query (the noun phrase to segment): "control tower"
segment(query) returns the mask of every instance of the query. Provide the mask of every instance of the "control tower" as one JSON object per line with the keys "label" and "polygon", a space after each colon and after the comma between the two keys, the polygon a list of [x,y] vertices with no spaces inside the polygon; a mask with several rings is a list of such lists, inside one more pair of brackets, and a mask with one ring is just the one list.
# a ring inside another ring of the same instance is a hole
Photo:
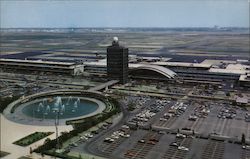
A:
{"label": "control tower", "polygon": [[122,46],[119,45],[119,42],[117,37],[114,37],[113,40],[112,45],[107,47],[107,71],[108,79],[111,80],[117,80],[121,81],[119,83],[123,84],[127,83],[128,79],[128,48],[126,48]]}

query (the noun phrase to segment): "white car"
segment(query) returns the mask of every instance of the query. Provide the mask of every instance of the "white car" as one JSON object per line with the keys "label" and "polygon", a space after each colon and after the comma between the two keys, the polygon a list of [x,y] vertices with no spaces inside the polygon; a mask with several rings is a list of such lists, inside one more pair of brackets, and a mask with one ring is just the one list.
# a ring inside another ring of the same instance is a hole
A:
{"label": "white car", "polygon": [[131,136],[128,134],[122,134],[121,136],[127,138]]}
{"label": "white car", "polygon": [[110,138],[105,138],[104,142],[105,141],[106,142],[110,142],[108,143],[114,142],[114,139]]}
{"label": "white car", "polygon": [[94,136],[92,134],[88,134],[88,137],[91,138]]}
{"label": "white car", "polygon": [[247,149],[250,150],[250,146],[248,145],[242,146],[243,149]]}
{"label": "white car", "polygon": [[186,135],[178,133],[177,132],[176,137],[182,138],[186,138]]}
{"label": "white car", "polygon": [[88,138],[92,138],[94,136],[88,133],[84,135],[84,136]]}
{"label": "white car", "polygon": [[185,151],[189,151],[189,149],[183,146],[179,146],[178,149],[181,150]]}
{"label": "white car", "polygon": [[123,125],[122,128],[129,129],[129,126],[125,125]]}
{"label": "white car", "polygon": [[81,136],[80,139],[84,140],[88,140],[88,138],[84,136]]}
{"label": "white car", "polygon": [[112,135],[110,136],[114,139],[118,139],[119,137],[120,136]]}

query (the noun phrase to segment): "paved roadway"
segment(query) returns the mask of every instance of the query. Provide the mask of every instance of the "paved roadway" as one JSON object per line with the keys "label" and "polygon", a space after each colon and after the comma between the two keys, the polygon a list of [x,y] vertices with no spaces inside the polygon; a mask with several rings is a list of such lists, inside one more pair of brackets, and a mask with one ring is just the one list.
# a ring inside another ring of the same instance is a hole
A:
{"label": "paved roadway", "polygon": [[99,142],[103,140],[103,135],[105,134],[109,134],[115,130],[121,127],[125,122],[125,121],[129,119],[129,114],[127,110],[125,108],[124,103],[121,103],[122,106],[121,107],[123,114],[123,118],[115,125],[107,130],[102,132],[96,136],[96,137],[91,140],[87,142],[83,148],[87,153],[99,155],[102,157],[109,157],[104,155],[106,154],[104,154],[97,149],[96,146],[98,143]]}
{"label": "paved roadway", "polygon": [[89,91],[98,91],[110,86],[111,86],[119,82],[118,80],[112,80],[110,81],[109,81],[105,83],[98,85],[89,89]]}

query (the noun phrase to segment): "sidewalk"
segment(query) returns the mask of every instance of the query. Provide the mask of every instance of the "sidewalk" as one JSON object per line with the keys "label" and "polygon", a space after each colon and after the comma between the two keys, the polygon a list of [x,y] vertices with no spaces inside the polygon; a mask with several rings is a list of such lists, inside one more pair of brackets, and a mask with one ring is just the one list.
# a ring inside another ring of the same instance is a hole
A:
{"label": "sidewalk", "polygon": [[[19,146],[12,143],[28,135],[37,131],[46,132],[51,131],[51,132],[55,132],[55,127],[53,126],[44,126],[26,125],[15,123],[6,119],[2,114],[0,114],[1,138],[0,136],[1,146],[1,150],[7,152],[11,153],[10,154],[2,158],[5,159],[16,159],[22,156],[26,156],[29,155],[30,148],[31,146],[33,150],[34,149],[40,145],[42,145],[44,141],[47,138],[45,138],[34,143],[26,147]],[[59,133],[65,131],[69,131],[73,129],[72,126],[64,125],[60,126],[58,126]],[[30,156],[34,156],[32,157],[36,159],[42,158],[41,157],[34,153]],[[48,136],[48,138],[55,139],[56,134],[54,133],[52,135]],[[46,159],[51,159],[51,157],[47,156],[43,158]]]}

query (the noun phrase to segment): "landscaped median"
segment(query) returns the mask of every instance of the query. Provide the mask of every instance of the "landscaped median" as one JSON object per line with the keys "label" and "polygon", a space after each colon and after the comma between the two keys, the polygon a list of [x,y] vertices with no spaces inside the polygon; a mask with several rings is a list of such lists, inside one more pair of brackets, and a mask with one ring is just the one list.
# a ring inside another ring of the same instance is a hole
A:
{"label": "landscaped median", "polygon": [[0,151],[0,158],[4,157],[10,154],[10,153],[2,151]]}
{"label": "landscaped median", "polygon": [[52,132],[37,132],[33,133],[25,137],[20,139],[20,140],[14,142],[13,144],[15,144],[21,146],[27,146],[46,137],[54,133]]}

